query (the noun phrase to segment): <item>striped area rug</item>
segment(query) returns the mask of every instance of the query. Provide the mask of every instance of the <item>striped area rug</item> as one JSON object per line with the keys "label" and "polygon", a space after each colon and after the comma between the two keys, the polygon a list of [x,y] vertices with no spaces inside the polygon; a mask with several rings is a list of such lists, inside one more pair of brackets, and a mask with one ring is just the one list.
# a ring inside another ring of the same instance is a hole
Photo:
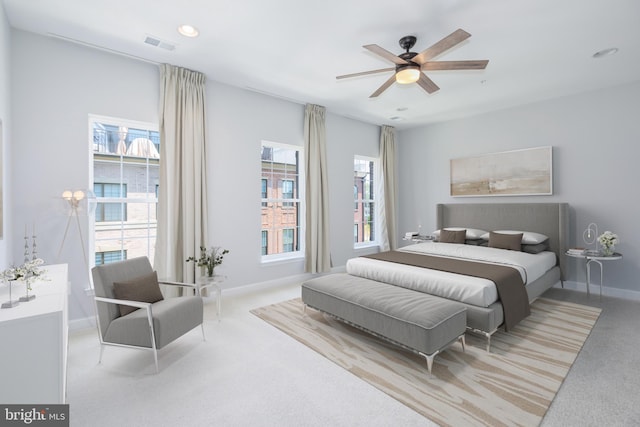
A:
{"label": "striped area rug", "polygon": [[536,426],[540,423],[600,314],[601,309],[539,297],[532,305],[532,314],[508,333],[500,331],[493,335],[491,354],[485,351],[485,339],[468,333],[466,353],[458,342],[435,358],[432,375],[428,374],[424,358],[380,340],[310,308],[304,314],[302,300],[296,299],[252,310],[252,313],[434,422],[442,426]]}

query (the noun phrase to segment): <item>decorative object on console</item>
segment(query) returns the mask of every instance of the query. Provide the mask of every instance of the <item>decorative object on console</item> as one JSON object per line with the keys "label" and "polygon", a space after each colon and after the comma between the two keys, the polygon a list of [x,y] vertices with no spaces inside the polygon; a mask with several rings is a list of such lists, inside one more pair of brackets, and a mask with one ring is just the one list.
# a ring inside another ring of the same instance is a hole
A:
{"label": "decorative object on console", "polygon": [[619,243],[618,235],[610,231],[606,231],[598,237],[598,241],[602,248],[602,252],[604,256],[613,256],[615,249],[615,245]]}
{"label": "decorative object on console", "polygon": [[[35,295],[28,293],[32,290],[31,283],[35,278],[44,278],[44,273],[47,272],[39,267],[45,262],[41,259],[38,258],[33,260],[25,262],[24,264],[18,267],[11,267],[2,272],[1,275],[4,280],[9,282],[9,301],[2,304],[2,308],[11,308],[17,306],[21,302],[28,302],[35,299]],[[14,281],[24,281],[26,284],[26,295],[18,300],[12,300],[12,285]]]}
{"label": "decorative object on console", "polygon": [[207,277],[214,277],[214,270],[216,266],[222,264],[223,260],[225,254],[229,253],[229,250],[218,247],[213,247],[209,250],[204,246],[200,246],[200,256],[197,260],[194,256],[187,258],[186,262],[195,262],[197,266],[205,268]]}
{"label": "decorative object on console", "polygon": [[2,303],[1,307],[2,309],[7,308],[12,308],[18,305],[19,305],[19,300],[14,300],[12,297],[12,288],[13,280],[11,279],[5,279],[6,283],[7,281],[9,285],[9,300],[3,303]]}

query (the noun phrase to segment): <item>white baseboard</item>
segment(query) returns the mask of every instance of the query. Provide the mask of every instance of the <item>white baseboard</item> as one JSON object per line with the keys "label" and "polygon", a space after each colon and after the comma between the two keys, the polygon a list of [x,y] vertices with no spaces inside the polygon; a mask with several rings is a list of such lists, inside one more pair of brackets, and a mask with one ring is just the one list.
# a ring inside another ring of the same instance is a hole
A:
{"label": "white baseboard", "polygon": [[[604,286],[602,289],[602,295],[617,298],[631,300],[640,301],[640,292],[638,291],[616,288]],[[564,288],[578,291],[586,293],[586,285],[584,282],[566,281],[564,283]],[[590,293],[596,295],[600,295],[600,286],[592,284],[590,287]],[[554,286],[560,288],[560,283]]]}

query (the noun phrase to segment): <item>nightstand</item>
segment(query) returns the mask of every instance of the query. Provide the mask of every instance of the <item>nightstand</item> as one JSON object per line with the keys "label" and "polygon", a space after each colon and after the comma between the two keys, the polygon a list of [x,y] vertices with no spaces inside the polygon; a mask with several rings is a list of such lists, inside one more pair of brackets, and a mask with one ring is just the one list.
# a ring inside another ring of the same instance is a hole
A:
{"label": "nightstand", "polygon": [[602,296],[602,288],[604,287],[603,274],[603,262],[619,260],[623,258],[622,254],[618,253],[617,252],[610,256],[604,256],[598,252],[592,251],[585,251],[581,253],[575,253],[567,251],[565,254],[571,257],[584,259],[586,262],[585,266],[586,270],[586,285],[588,297],[590,294],[591,272],[591,264],[594,263],[598,264],[600,268],[600,301]]}

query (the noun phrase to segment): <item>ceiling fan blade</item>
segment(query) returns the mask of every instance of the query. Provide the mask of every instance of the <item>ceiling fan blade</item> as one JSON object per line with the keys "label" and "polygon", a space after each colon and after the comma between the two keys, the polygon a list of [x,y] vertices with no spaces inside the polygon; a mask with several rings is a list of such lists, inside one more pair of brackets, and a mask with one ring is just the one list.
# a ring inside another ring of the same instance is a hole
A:
{"label": "ceiling fan blade", "polygon": [[370,95],[370,99],[378,96],[379,95],[390,86],[395,82],[395,72],[386,82],[377,89],[374,93]]}
{"label": "ceiling fan blade", "polygon": [[454,70],[477,69],[485,69],[489,61],[487,60],[461,60],[459,61],[427,61],[422,64],[421,69],[426,71],[441,70]]}
{"label": "ceiling fan blade", "polygon": [[424,74],[422,72],[421,76],[417,82],[418,85],[423,88],[426,92],[430,94],[435,92],[439,90],[439,87],[428,77]]}
{"label": "ceiling fan blade", "polygon": [[456,45],[470,37],[471,35],[462,29],[458,29],[431,46],[412,58],[412,61],[421,64],[433,58]]}
{"label": "ceiling fan blade", "polygon": [[368,50],[396,64],[407,64],[408,62],[394,54],[379,46],[374,44],[364,45],[363,47]]}
{"label": "ceiling fan blade", "polygon": [[349,74],[345,75],[337,76],[336,79],[341,79],[355,77],[361,76],[378,73],[390,71],[395,71],[395,68],[384,68],[386,69],[381,69],[368,71]]}

